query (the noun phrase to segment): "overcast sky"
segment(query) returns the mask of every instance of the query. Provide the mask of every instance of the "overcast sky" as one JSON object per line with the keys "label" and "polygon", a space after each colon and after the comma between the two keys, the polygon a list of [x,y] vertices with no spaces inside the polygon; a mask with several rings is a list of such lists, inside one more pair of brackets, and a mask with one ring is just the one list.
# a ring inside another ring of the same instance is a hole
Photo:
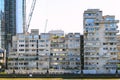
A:
{"label": "overcast sky", "polygon": [[[41,34],[43,32],[44,32],[46,20],[47,18],[48,20],[46,31],[47,32],[51,30],[62,30],[66,33],[73,32],[80,32],[82,35],[83,31],[83,14],[84,10],[91,9],[99,9],[103,11],[103,15],[115,15],[116,19],[119,20],[120,20],[120,10],[119,6],[120,4],[120,0],[35,0],[37,1],[36,4],[35,8],[31,22],[29,30],[32,29],[39,29]],[[31,5],[32,0],[27,0],[27,13],[29,13],[29,9]]]}

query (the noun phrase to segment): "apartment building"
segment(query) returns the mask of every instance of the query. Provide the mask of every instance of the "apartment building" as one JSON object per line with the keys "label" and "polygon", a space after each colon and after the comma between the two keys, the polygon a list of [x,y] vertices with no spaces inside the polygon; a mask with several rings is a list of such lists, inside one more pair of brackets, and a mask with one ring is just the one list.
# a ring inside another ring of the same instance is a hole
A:
{"label": "apartment building", "polygon": [[117,56],[118,52],[117,47],[117,40],[116,35],[119,31],[116,29],[118,28],[117,23],[120,21],[116,20],[115,21],[115,16],[108,15],[104,16],[102,16],[102,11],[101,11],[98,9],[89,9],[85,11],[84,12],[84,73],[115,73],[117,69],[117,63],[116,65],[117,60]]}
{"label": "apartment building", "polygon": [[68,48],[67,46],[68,53],[69,67],[70,69],[75,70],[81,70],[81,56],[80,58],[81,53],[80,50],[81,52],[80,43],[81,45],[80,40],[80,33],[68,33],[66,36],[66,40],[67,44]]}
{"label": "apartment building", "polygon": [[39,56],[38,51],[38,45],[39,35],[35,33],[30,33],[26,34],[20,33],[15,36],[13,36],[12,44],[12,48],[8,58],[8,69],[10,69],[12,73],[12,70],[15,70],[17,74],[18,73],[28,73],[23,70],[28,70],[29,73],[29,70],[36,70],[38,69],[38,65],[37,67],[39,59],[38,54]]}
{"label": "apartment building", "polygon": [[61,34],[60,36],[60,34],[56,36],[57,35],[52,36],[51,42],[51,46],[50,49],[51,47],[50,60],[50,69],[58,70],[61,71],[65,70],[69,72],[77,72],[77,70],[80,74],[81,67],[80,52],[80,33],[73,33],[75,34],[71,33],[66,34],[65,36]]}
{"label": "apartment building", "polygon": [[[79,71],[79,73],[81,69],[80,54],[80,33],[68,34],[65,36],[63,31],[55,31],[51,32],[51,31],[47,33],[41,33],[39,36],[39,31],[37,30],[31,30],[31,33],[25,34],[18,34],[15,36],[13,36],[13,46],[9,55],[8,68],[8,69],[6,72],[10,73],[14,71],[13,70],[17,73],[48,73],[46,72],[53,73],[66,73],[75,72]],[[68,37],[71,35],[73,37]]]}
{"label": "apartment building", "polygon": [[64,36],[64,33],[62,34],[63,33],[59,34],[61,33],[57,34],[54,32],[50,32],[52,31],[48,32],[52,34],[51,41],[51,45],[50,46],[51,50],[50,53],[51,51],[50,56],[50,69],[57,70],[61,70],[66,69],[66,68],[68,64],[67,53],[67,49]]}

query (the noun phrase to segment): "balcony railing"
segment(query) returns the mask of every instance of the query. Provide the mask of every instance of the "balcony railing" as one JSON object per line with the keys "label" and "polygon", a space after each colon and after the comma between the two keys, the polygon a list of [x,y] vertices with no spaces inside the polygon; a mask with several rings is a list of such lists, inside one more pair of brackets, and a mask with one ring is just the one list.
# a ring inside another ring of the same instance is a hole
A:
{"label": "balcony railing", "polygon": [[120,21],[118,20],[108,20],[110,21],[106,20],[96,20],[95,23],[118,23]]}
{"label": "balcony railing", "polygon": [[106,38],[113,37],[114,37],[115,39],[116,35],[104,35]]}
{"label": "balcony railing", "polygon": [[96,67],[98,65],[94,64],[86,64],[88,65],[84,65],[84,67]]}
{"label": "balcony railing", "polygon": [[104,66],[104,67],[113,68],[117,68],[117,65],[111,64],[107,64],[105,65]]}
{"label": "balcony railing", "polygon": [[84,52],[96,52],[96,50],[84,50]]}
{"label": "balcony railing", "polygon": [[84,57],[99,57],[99,55],[84,55]]}
{"label": "balcony railing", "polygon": [[120,61],[116,60],[110,60],[107,62],[114,63],[118,63]]}
{"label": "balcony railing", "polygon": [[84,18],[96,18],[97,16],[96,15],[88,16],[84,15]]}
{"label": "balcony railing", "polygon": [[84,45],[84,47],[100,47],[100,45]]}
{"label": "balcony railing", "polygon": [[105,30],[106,33],[114,33],[112,32],[117,33],[120,31],[118,30]]}
{"label": "balcony railing", "polygon": [[100,57],[104,57],[105,58],[110,57],[110,55],[107,55],[104,54],[100,55]]}

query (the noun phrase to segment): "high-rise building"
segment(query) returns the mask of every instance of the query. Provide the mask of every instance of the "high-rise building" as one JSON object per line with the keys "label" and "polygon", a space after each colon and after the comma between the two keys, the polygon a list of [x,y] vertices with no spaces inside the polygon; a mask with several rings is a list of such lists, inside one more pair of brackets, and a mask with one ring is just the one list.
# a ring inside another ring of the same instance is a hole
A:
{"label": "high-rise building", "polygon": [[118,52],[117,47],[116,43],[117,45],[117,37],[116,39],[117,35],[116,35],[118,32],[117,28],[117,23],[120,21],[116,20],[115,21],[115,16],[108,15],[104,16],[102,16],[102,11],[101,11],[98,9],[89,9],[85,11],[84,12],[84,73],[115,73],[117,69],[117,63],[116,65],[117,58],[117,54]]}
{"label": "high-rise building", "polygon": [[23,31],[23,27],[25,24],[25,8],[26,2],[25,4],[26,0],[4,0],[4,6],[3,4],[4,8],[4,27],[3,25],[4,29],[3,32],[4,30],[4,41],[1,43],[5,43],[4,44],[2,48],[6,49],[6,58],[8,56],[10,49],[12,45],[12,36],[16,35],[16,33],[22,33]]}
{"label": "high-rise building", "polygon": [[5,42],[5,29],[4,25],[5,21],[4,16],[5,18],[4,12],[5,14],[4,7],[4,0],[0,0],[0,48],[6,48],[4,47],[5,43],[4,40]]}
{"label": "high-rise building", "polygon": [[[16,0],[4,0],[4,6],[5,14],[4,12],[5,18],[5,47],[4,47],[6,50],[6,54],[9,54],[8,53],[12,43],[12,36],[15,35],[16,35]],[[6,55],[6,56],[7,56],[8,55]]]}
{"label": "high-rise building", "polygon": [[5,39],[5,31],[4,22],[5,24],[4,17],[4,11],[5,13],[4,8],[4,0],[0,0],[0,72],[4,70],[5,69],[5,65],[6,59],[4,58],[6,58],[5,54],[6,56],[5,49],[1,49],[4,48],[5,42],[4,43]]}
{"label": "high-rise building", "polygon": [[23,33],[23,27],[25,26],[26,22],[26,0],[16,0],[16,33]]}
{"label": "high-rise building", "polygon": [[5,13],[5,36],[6,34],[5,39],[5,44],[6,42],[5,47],[8,52],[9,50],[10,45],[11,47],[12,37],[14,35],[16,35],[16,33],[22,33],[23,31],[23,26],[25,23],[25,3],[26,5],[25,1],[27,0],[4,0],[5,5],[4,3],[4,5],[5,9],[4,7]]}

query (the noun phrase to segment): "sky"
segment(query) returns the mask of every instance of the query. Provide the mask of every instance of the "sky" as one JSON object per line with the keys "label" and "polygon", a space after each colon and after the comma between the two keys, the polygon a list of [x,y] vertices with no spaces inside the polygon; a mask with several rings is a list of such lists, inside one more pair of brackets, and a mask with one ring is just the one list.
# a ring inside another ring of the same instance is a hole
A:
{"label": "sky", "polygon": [[[33,14],[29,29],[30,32],[30,29],[39,29],[39,32],[42,33],[47,32],[51,30],[62,30],[66,33],[73,32],[73,33],[78,32],[82,34],[83,34],[83,14],[85,10],[90,9],[101,9],[99,10],[103,11],[103,15],[115,15],[115,18],[118,20],[120,20],[120,11],[119,7],[120,3],[120,0],[35,0],[37,1],[36,4]],[[27,0],[27,17],[30,10],[30,5],[31,7],[32,0]],[[48,20],[46,29],[45,31],[46,20]],[[118,25],[120,28],[119,24]]]}

